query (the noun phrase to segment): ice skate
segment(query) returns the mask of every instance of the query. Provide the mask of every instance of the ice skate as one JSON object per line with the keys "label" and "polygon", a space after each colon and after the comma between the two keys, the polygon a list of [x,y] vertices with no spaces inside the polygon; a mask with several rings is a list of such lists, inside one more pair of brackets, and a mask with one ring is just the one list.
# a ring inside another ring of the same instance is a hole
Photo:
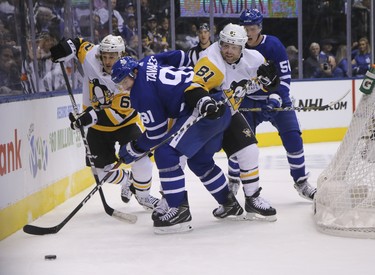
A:
{"label": "ice skate", "polygon": [[[140,196],[138,193],[140,192],[136,192],[135,197],[140,205],[143,206],[145,210],[154,210],[155,206],[156,207],[160,200],[158,198],[151,196],[153,195],[148,194],[148,196]],[[143,192],[149,192],[149,190],[145,191],[140,191]]]}
{"label": "ice skate", "polygon": [[296,189],[298,193],[301,197],[311,201],[313,201],[317,189],[311,186],[307,180],[307,177],[308,176],[300,178],[294,185],[295,190]]}
{"label": "ice skate", "polygon": [[152,218],[154,219],[154,234],[169,234],[187,232],[192,230],[193,228],[190,223],[192,219],[187,199],[186,201],[177,208],[176,207],[168,208],[168,210],[165,214],[157,213],[153,214]]}
{"label": "ice skate", "polygon": [[228,199],[226,203],[213,210],[213,214],[215,218],[221,219],[225,218],[229,216],[238,216],[242,215],[243,211],[243,209],[238,202],[232,192],[229,192],[228,197]]}
{"label": "ice skate", "polygon": [[266,200],[259,196],[262,189],[261,187],[251,196],[245,196],[245,208],[246,214],[244,217],[245,220],[261,220],[268,221],[272,222],[277,220],[276,213],[276,211]]}
{"label": "ice skate", "polygon": [[158,204],[157,205],[154,209],[152,213],[152,220],[154,221],[158,219],[159,217],[164,215],[168,212],[169,208],[168,204],[166,200],[163,196],[163,194],[162,193],[162,198],[160,199]]}
{"label": "ice skate", "polygon": [[127,176],[127,180],[121,183],[121,198],[123,202],[128,203],[135,192],[135,190],[132,184],[132,174],[129,170],[129,174]]}

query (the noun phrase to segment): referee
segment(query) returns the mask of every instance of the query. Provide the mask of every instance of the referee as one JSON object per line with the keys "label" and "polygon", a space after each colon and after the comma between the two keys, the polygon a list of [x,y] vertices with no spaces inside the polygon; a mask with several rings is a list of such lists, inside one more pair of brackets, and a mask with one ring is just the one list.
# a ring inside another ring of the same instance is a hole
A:
{"label": "referee", "polygon": [[191,61],[191,65],[194,66],[199,58],[199,56],[200,52],[204,50],[212,44],[210,40],[210,28],[208,24],[204,23],[199,26],[198,33],[199,42],[197,46],[191,48],[187,53]]}

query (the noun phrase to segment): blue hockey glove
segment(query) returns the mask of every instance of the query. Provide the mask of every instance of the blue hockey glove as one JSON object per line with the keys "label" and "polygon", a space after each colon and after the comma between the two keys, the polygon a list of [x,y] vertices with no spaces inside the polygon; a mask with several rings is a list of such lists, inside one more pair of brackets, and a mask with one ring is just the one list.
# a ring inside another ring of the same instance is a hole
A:
{"label": "blue hockey glove", "polygon": [[130,164],[143,155],[144,151],[137,146],[136,141],[132,141],[122,146],[119,151],[119,156],[122,161],[126,164]]}
{"label": "blue hockey glove", "polygon": [[218,104],[214,99],[209,96],[203,96],[197,103],[196,107],[201,115],[205,113],[207,113],[206,117],[210,119],[217,119],[221,117],[225,112],[225,105],[223,104]]}
{"label": "blue hockey glove", "polygon": [[282,100],[280,96],[279,95],[274,93],[269,96],[265,105],[262,106],[262,115],[269,120],[277,115],[278,111],[274,110],[276,108],[280,108],[282,104]]}
{"label": "blue hockey glove", "polygon": [[96,124],[98,119],[95,111],[92,107],[88,107],[85,111],[80,114],[79,113],[76,117],[73,113],[69,113],[69,117],[70,121],[71,121],[70,126],[73,130],[79,129],[81,127],[90,127]]}

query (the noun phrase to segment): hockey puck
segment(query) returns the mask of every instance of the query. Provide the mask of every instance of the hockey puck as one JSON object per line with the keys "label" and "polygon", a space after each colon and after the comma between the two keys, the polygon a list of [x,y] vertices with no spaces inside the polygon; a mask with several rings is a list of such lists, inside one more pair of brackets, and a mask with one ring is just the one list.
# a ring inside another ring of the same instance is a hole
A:
{"label": "hockey puck", "polygon": [[44,259],[45,257],[45,260],[54,260],[58,257],[55,255],[45,255]]}

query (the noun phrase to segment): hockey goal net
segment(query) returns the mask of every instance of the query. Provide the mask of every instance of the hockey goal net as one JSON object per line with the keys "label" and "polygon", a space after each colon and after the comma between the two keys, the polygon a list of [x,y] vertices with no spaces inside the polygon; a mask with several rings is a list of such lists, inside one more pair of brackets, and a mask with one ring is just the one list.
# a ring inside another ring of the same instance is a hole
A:
{"label": "hockey goal net", "polygon": [[354,114],[346,134],[336,153],[328,167],[322,173],[318,178],[317,187],[317,191],[314,202],[315,206],[315,210],[314,217],[318,230],[326,233],[340,236],[364,238],[375,238],[375,90],[372,93],[363,95]]}

